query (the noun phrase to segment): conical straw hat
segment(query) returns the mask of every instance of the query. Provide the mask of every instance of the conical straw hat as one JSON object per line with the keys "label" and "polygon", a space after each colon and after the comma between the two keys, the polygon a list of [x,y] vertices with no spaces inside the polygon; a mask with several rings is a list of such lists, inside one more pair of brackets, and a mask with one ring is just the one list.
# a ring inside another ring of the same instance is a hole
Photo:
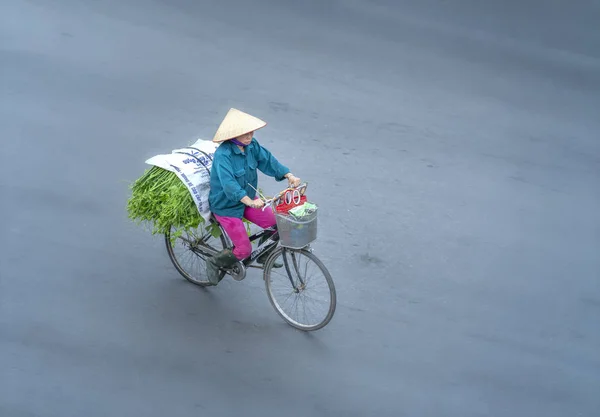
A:
{"label": "conical straw hat", "polygon": [[221,123],[214,136],[213,142],[223,142],[240,136],[259,129],[266,126],[266,122],[234,108],[231,108]]}

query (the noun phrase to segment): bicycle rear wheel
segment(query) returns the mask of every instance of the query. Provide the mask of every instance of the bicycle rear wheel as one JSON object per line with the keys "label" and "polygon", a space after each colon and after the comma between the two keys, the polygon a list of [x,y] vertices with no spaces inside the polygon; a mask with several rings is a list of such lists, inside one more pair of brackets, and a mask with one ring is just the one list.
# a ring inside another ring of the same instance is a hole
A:
{"label": "bicycle rear wheel", "polygon": [[[313,254],[307,250],[294,250],[283,248],[279,248],[270,256],[265,265],[264,276],[268,298],[276,311],[287,323],[296,328],[305,331],[314,331],[322,328],[330,322],[336,309],[336,293],[334,284],[331,276],[324,264]],[[283,268],[273,268],[275,261],[284,264]]]}
{"label": "bicycle rear wheel", "polygon": [[[193,284],[200,286],[206,286],[210,284],[206,272],[206,260],[215,253],[220,251],[226,247],[226,242],[223,234],[218,238],[214,238],[202,224],[199,228],[189,232],[184,232],[181,237],[176,238],[174,247],[171,243],[171,231],[165,234],[165,240],[167,251],[172,262],[176,269],[185,279]],[[220,279],[224,276],[225,272],[221,271]]]}

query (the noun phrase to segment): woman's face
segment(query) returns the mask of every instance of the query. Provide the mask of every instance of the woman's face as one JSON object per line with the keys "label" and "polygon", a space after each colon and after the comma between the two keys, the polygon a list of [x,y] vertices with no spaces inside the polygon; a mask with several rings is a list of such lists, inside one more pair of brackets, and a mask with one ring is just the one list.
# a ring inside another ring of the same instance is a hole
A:
{"label": "woman's face", "polygon": [[248,133],[240,136],[236,139],[245,145],[249,145],[251,142],[253,137],[253,133],[255,132],[250,132]]}

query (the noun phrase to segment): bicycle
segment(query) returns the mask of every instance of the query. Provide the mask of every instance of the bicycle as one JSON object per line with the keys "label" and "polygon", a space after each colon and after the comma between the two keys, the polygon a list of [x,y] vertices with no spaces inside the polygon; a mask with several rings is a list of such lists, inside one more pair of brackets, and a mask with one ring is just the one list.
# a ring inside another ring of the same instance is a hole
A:
{"label": "bicycle", "polygon": [[[299,222],[277,213],[276,208],[286,197],[288,202],[295,199],[296,195],[304,195],[307,184],[303,184],[298,187],[285,189],[273,198],[268,200],[261,196],[267,207],[271,207],[277,219],[277,224],[249,236],[250,241],[265,240],[246,258],[239,261],[230,269],[220,271],[220,279],[227,275],[238,281],[245,279],[249,267],[262,269],[268,298],[272,306],[283,320],[295,328],[305,331],[314,331],[322,328],[330,322],[336,310],[336,289],[331,275],[321,260],[314,254],[310,245],[316,238],[316,212],[307,222]],[[205,263],[207,258],[226,248],[233,249],[233,244],[215,218],[211,217],[208,227],[202,227],[198,230],[186,233],[176,239],[176,246],[179,242],[190,260],[200,262],[200,268],[185,268],[175,252],[169,232],[164,235],[168,254],[177,271],[187,280],[193,284],[203,287],[210,285],[206,278]],[[306,275],[310,271],[309,264],[314,265],[321,273],[324,280],[318,281]],[[309,321],[306,314],[319,306],[323,307],[324,312],[315,320]],[[263,266],[255,265],[255,261],[265,252],[271,252]],[[306,294],[316,288],[325,290],[319,299]],[[220,235],[216,238],[208,229],[217,227]],[[292,236],[295,226],[299,231],[306,227],[305,231]],[[285,230],[283,242],[280,233],[282,225]],[[281,257],[282,268],[274,267]],[[287,289],[277,290],[281,286],[288,285]],[[302,311],[304,319],[296,318]],[[276,269],[283,269],[285,274],[279,273]]]}

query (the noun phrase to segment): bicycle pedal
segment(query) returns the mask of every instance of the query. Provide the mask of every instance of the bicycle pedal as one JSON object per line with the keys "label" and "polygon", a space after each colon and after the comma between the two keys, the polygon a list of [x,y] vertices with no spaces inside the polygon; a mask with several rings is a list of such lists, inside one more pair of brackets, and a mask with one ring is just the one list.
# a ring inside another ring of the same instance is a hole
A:
{"label": "bicycle pedal", "polygon": [[234,280],[238,281],[242,281],[246,276],[246,268],[243,263],[239,262],[238,263],[228,270],[226,270],[226,273],[231,276]]}

